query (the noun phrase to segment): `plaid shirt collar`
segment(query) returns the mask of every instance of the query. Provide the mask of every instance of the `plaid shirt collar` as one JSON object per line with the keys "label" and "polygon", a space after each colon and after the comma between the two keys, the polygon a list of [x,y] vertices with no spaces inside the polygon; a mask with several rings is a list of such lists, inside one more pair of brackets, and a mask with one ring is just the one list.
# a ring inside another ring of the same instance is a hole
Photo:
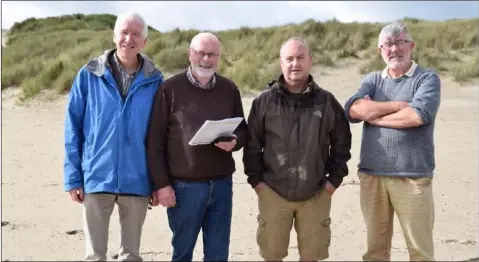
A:
{"label": "plaid shirt collar", "polygon": [[187,72],[187,76],[190,82],[195,86],[200,88],[209,89],[213,88],[216,82],[216,77],[214,73],[213,76],[206,86],[203,87],[201,83],[193,76],[191,66],[189,66]]}
{"label": "plaid shirt collar", "polygon": [[115,64],[119,70],[123,73],[127,73],[126,74],[136,76],[141,69],[141,68],[143,64],[143,58],[138,54],[137,56],[139,60],[138,66],[136,70],[136,71],[131,74],[128,73],[127,72],[123,67],[120,62],[120,60],[117,55],[116,50],[113,55],[114,60]]}

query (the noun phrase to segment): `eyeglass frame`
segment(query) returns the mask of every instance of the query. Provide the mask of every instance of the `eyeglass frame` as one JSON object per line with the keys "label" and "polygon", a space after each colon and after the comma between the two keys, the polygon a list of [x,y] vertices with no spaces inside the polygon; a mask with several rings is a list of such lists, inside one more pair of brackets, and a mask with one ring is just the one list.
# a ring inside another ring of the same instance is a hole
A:
{"label": "eyeglass frame", "polygon": [[[401,45],[408,43],[412,43],[412,41],[405,39],[399,39],[401,40],[397,40],[391,43],[392,42],[387,42],[379,46],[381,49],[386,50],[390,50],[395,44],[398,48]],[[386,45],[390,45],[391,46],[386,46]]]}
{"label": "eyeglass frame", "polygon": [[198,51],[194,49],[190,48],[190,50],[192,50],[196,56],[200,56],[201,58],[205,57],[205,55],[209,58],[218,58],[219,56],[220,55],[212,52],[208,53],[206,53],[202,51]]}

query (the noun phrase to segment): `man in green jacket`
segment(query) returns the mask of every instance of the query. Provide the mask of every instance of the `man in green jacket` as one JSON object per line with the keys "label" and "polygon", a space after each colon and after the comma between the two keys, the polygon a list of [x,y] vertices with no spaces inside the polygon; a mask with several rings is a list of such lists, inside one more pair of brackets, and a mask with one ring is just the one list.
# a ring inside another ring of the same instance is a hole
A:
{"label": "man in green jacket", "polygon": [[280,261],[288,255],[289,238],[293,222],[298,236],[298,247],[301,260],[322,260],[328,258],[331,235],[330,224],[331,196],[348,173],[347,162],[351,157],[351,135],[350,128],[342,107],[332,94],[318,86],[309,72],[312,66],[312,56],[308,43],[302,39],[296,37],[290,39],[283,44],[280,51],[280,62],[282,73],[278,80],[271,81],[268,85],[268,89],[258,96],[253,102],[248,119],[249,136],[245,146],[243,160],[248,181],[257,193],[259,207],[257,240],[261,256],[268,261]]}

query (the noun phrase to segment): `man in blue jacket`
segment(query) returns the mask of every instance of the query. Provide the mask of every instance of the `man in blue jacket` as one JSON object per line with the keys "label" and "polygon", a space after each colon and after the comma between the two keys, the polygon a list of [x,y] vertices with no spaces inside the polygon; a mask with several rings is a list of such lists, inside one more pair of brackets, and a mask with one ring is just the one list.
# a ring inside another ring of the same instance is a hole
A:
{"label": "man in blue jacket", "polygon": [[80,69],[73,83],[70,93],[66,112],[65,135],[64,191],[69,192],[71,199],[84,205],[85,260],[106,260],[110,218],[116,202],[119,211],[121,231],[121,243],[118,260],[141,260],[139,253],[141,234],[149,202],[153,205],[159,205],[155,194],[151,194],[153,190],[148,171],[145,144],[151,107],[156,92],[163,79],[162,73],[157,69],[152,61],[140,52],[147,42],[148,27],[141,16],[135,13],[128,13],[118,17],[115,25],[113,41],[116,45],[115,49],[105,51],[103,55],[93,59]]}

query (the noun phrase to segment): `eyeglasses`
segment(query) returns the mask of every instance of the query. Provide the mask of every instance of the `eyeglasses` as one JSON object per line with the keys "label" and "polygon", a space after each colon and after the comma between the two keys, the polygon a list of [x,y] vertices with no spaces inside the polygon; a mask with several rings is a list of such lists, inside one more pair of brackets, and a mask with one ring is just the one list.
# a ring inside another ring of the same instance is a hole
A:
{"label": "eyeglasses", "polygon": [[196,54],[194,55],[201,57],[202,59],[205,55],[206,56],[209,58],[216,58],[220,55],[219,54],[213,53],[214,52],[206,53],[202,51],[197,51],[193,49],[190,49]]}
{"label": "eyeglasses", "polygon": [[398,40],[392,43],[391,42],[387,42],[382,45],[380,45],[380,48],[385,50],[389,50],[394,46],[392,45],[396,45],[398,47],[406,43],[410,43],[412,41],[401,39],[403,40]]}

